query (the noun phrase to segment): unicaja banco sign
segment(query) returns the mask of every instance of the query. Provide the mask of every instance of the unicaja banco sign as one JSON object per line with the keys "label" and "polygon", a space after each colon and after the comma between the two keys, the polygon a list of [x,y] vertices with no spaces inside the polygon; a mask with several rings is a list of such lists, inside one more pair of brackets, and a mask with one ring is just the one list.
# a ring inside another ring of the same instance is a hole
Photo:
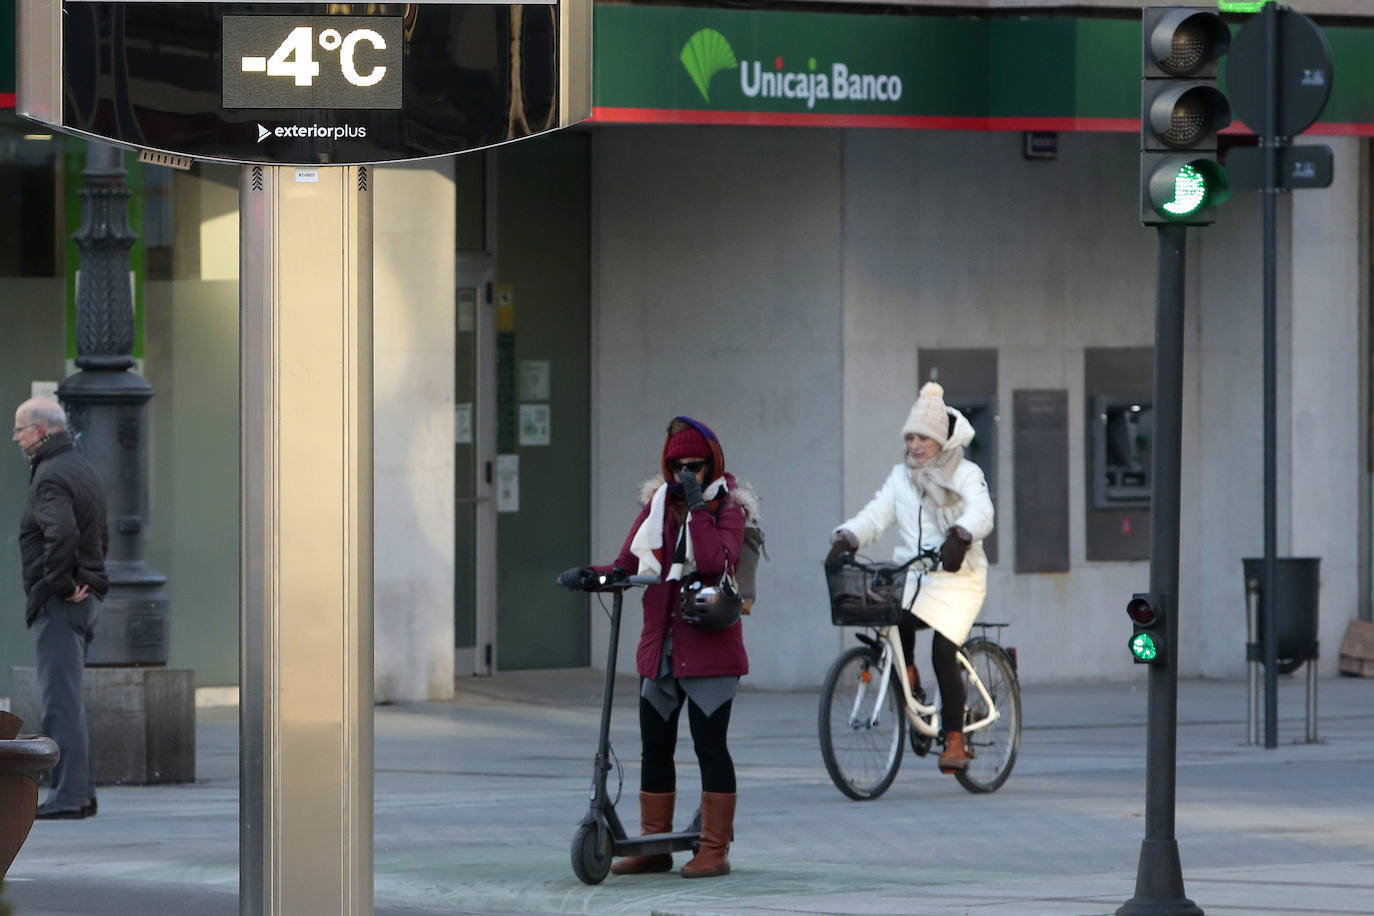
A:
{"label": "unicaja banco sign", "polygon": [[801,67],[789,66],[787,57],[779,54],[766,61],[762,59],[738,58],[728,39],[716,29],[703,28],[692,34],[683,46],[680,56],[683,68],[707,104],[712,104],[711,89],[713,78],[722,73],[733,76],[730,71],[738,72],[739,94],[745,99],[792,100],[808,109],[813,109],[818,101],[897,103],[902,99],[903,83],[900,74],[864,72],[844,61],[834,61],[823,67],[815,56],[808,56]]}

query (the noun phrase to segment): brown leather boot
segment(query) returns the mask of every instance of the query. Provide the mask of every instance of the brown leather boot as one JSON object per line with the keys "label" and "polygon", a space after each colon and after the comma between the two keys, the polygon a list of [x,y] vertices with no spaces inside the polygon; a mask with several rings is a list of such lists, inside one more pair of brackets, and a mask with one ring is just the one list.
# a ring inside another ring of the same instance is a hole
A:
{"label": "brown leather boot", "polygon": [[686,878],[714,877],[729,874],[731,869],[726,853],[733,835],[733,824],[736,802],[736,793],[716,793],[702,791],[702,817],[701,834],[698,853],[681,869],[681,875]]}
{"label": "brown leather boot", "polygon": [[[652,793],[641,791],[639,795],[641,811],[641,832],[645,835],[672,832],[672,822],[675,804],[675,792],[665,793]],[[637,874],[670,871],[672,867],[672,856],[668,853],[623,857],[612,865],[611,872],[618,875]]]}
{"label": "brown leather boot", "polygon": [[947,733],[945,748],[938,760],[939,769],[944,773],[953,773],[967,769],[969,763],[974,757],[973,751],[965,745],[963,732]]}

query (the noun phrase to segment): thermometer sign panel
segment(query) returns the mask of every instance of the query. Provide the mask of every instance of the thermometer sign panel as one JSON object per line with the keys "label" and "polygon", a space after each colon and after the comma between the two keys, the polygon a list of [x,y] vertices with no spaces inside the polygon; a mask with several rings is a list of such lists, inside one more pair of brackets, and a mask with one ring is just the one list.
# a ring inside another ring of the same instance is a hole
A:
{"label": "thermometer sign panel", "polygon": [[23,0],[21,49],[36,49],[22,56],[18,113],[54,128],[124,146],[219,161],[318,166],[414,160],[475,150],[554,130],[586,117],[590,110],[590,0],[396,3],[182,2],[175,0]]}
{"label": "thermometer sign panel", "polygon": [[227,109],[402,109],[403,30],[401,17],[353,17],[247,16],[225,15],[222,19],[222,106]]}

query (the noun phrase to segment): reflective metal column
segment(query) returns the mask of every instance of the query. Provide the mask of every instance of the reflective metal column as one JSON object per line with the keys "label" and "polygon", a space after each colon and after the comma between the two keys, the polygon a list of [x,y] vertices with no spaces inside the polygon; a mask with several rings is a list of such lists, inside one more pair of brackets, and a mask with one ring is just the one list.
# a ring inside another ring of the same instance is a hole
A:
{"label": "reflective metal column", "polygon": [[247,166],[241,182],[241,385],[242,467],[240,785],[240,912],[244,914],[355,916],[373,912],[372,239],[371,168]]}

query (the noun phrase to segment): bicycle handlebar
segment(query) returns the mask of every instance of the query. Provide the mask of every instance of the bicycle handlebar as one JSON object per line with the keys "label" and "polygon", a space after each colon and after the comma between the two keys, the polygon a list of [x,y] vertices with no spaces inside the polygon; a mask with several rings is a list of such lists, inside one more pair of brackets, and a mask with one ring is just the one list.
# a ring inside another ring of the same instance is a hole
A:
{"label": "bicycle handlebar", "polygon": [[922,548],[919,552],[907,561],[901,564],[894,565],[866,562],[859,560],[853,551],[844,551],[837,557],[841,565],[850,565],[861,569],[870,570],[881,569],[892,572],[901,572],[919,561],[925,560],[928,564],[925,571],[933,571],[941,568],[941,557],[938,549],[928,546]]}

